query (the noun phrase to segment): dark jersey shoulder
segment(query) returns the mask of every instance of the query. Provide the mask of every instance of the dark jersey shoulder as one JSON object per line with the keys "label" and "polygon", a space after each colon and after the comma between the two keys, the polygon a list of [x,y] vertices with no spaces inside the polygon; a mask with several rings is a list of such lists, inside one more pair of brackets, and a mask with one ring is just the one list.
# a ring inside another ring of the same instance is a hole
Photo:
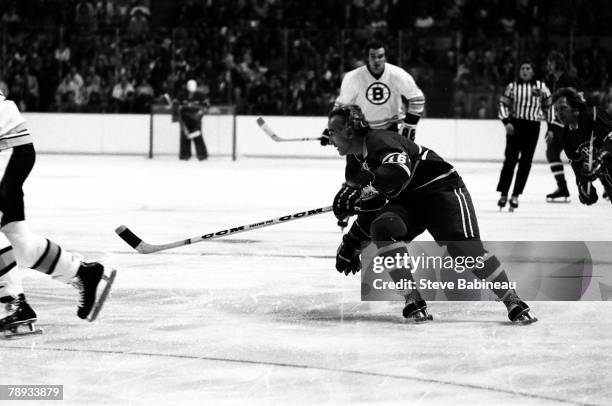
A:
{"label": "dark jersey shoulder", "polygon": [[610,136],[612,132],[612,117],[605,110],[598,107],[587,107],[580,115],[578,121],[578,127],[572,131],[569,126],[565,126],[562,136],[562,142],[564,150],[569,159],[574,160],[578,160],[585,159],[586,148],[590,148],[591,136],[593,139],[593,147],[595,152],[605,146],[606,149],[611,148],[612,140]]}
{"label": "dark jersey shoulder", "polygon": [[409,157],[416,156],[420,151],[419,146],[396,132],[385,130],[372,130],[367,133],[365,141],[365,146],[367,153],[367,160],[381,162],[384,157],[390,153],[397,152],[405,152]]}
{"label": "dark jersey shoulder", "polygon": [[399,159],[392,154],[406,154],[406,164],[411,172],[410,182],[402,194],[408,193],[431,184],[435,181],[437,185],[446,183],[456,185],[459,178],[452,165],[439,156],[435,151],[417,144],[395,132],[383,130],[370,130],[366,136],[365,145],[367,152],[365,160],[370,170],[375,170],[392,156],[392,161]]}

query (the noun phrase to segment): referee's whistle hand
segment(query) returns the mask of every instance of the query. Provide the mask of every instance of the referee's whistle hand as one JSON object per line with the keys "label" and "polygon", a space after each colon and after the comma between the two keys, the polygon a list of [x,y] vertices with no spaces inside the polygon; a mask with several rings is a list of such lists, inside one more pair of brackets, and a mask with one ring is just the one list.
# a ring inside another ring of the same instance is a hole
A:
{"label": "referee's whistle hand", "polygon": [[507,135],[513,135],[514,133],[514,128],[512,124],[510,123],[509,123],[505,125],[505,127]]}

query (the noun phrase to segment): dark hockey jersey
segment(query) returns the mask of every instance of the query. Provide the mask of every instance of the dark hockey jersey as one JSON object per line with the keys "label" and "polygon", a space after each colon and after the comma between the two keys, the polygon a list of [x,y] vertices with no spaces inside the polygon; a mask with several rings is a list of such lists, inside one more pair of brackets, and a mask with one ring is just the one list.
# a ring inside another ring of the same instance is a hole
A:
{"label": "dark hockey jersey", "polygon": [[195,92],[191,93],[184,90],[175,100],[173,104],[173,121],[180,121],[185,126],[189,132],[200,129],[202,117],[205,111],[210,105],[209,101],[203,93],[199,92]]}
{"label": "dark hockey jersey", "polygon": [[[571,161],[571,165],[577,177],[583,176],[585,170],[588,170],[589,161],[595,158],[604,150],[612,153],[612,117],[602,109],[597,107],[588,107],[578,116],[578,125],[576,129],[572,129],[568,126],[565,126],[562,134],[562,143],[564,151],[567,156]],[[592,149],[591,146],[591,138],[592,140]]]}
{"label": "dark hockey jersey", "polygon": [[369,130],[364,140],[363,153],[358,155],[348,155],[345,176],[348,183],[354,182],[363,169],[372,172],[374,176],[371,186],[391,200],[395,199],[414,198],[414,193],[426,193],[430,191],[448,187],[453,188],[463,186],[463,182],[451,164],[447,162],[431,149],[421,146],[406,138],[394,132],[385,130]]}

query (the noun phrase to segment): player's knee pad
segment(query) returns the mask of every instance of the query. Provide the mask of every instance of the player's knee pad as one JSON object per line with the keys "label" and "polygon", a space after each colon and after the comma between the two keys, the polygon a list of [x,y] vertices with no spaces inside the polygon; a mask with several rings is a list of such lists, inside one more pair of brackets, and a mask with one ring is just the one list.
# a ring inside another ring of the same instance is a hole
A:
{"label": "player's knee pad", "polygon": [[378,216],[377,216],[371,224],[370,228],[370,232],[373,241],[397,241],[402,239],[407,233],[407,227],[403,219],[397,214],[393,212],[385,212]]}

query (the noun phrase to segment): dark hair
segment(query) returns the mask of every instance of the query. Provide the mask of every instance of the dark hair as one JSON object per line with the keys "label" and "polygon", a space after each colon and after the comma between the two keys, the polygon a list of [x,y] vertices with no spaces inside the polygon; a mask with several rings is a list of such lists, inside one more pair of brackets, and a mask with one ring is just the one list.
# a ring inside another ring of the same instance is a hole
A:
{"label": "dark hair", "polygon": [[548,60],[554,63],[556,67],[556,69],[561,71],[565,71],[567,67],[567,64],[565,58],[562,53],[561,53],[557,51],[553,51],[548,55]]}
{"label": "dark hair", "polygon": [[586,102],[582,94],[572,87],[565,87],[557,89],[554,94],[552,100],[554,104],[559,98],[565,97],[570,107],[577,109],[581,111],[586,108]]}
{"label": "dark hair", "polygon": [[519,67],[519,68],[526,64],[531,66],[532,69],[535,73],[535,64],[532,60],[528,59],[524,59],[520,62]]}
{"label": "dark hair", "polygon": [[385,51],[385,55],[387,50],[385,45],[382,41],[378,40],[372,40],[367,43],[367,44],[365,48],[366,55],[368,55],[370,49],[378,49],[383,48]]}

